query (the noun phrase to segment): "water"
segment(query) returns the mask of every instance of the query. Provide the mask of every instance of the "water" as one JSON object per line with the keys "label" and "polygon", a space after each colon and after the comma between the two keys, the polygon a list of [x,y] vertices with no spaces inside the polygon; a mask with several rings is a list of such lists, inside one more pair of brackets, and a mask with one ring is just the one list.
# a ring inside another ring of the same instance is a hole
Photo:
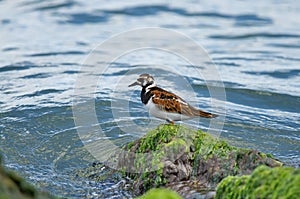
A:
{"label": "water", "polygon": [[[183,33],[189,36],[205,48],[216,65],[226,89],[226,120],[221,136],[237,146],[253,148],[272,154],[281,161],[296,167],[300,166],[300,56],[299,12],[300,3],[293,1],[284,1],[270,0],[257,3],[238,1],[234,3],[227,1],[189,1],[183,2],[163,1],[152,1],[151,4],[132,1],[125,2],[68,0],[47,2],[32,0],[23,2],[11,1],[0,1],[0,52],[0,88],[1,92],[0,107],[0,146],[6,166],[21,173],[25,178],[42,189],[59,196],[78,198],[92,197],[119,198],[130,197],[130,193],[116,187],[118,182],[113,179],[107,179],[102,182],[91,182],[74,176],[74,170],[88,167],[96,160],[84,147],[77,133],[72,112],[72,103],[77,75],[83,73],[81,64],[93,48],[113,35],[131,29],[145,27],[156,27],[169,28]],[[121,144],[140,136],[144,133],[138,130],[131,133],[123,132],[119,129],[128,126],[131,120],[147,129],[150,120],[159,125],[161,121],[151,120],[139,100],[139,91],[128,89],[125,85],[112,97],[115,82],[133,69],[153,73],[160,86],[184,96],[187,101],[207,110],[211,110],[210,97],[204,81],[193,74],[189,69],[189,65],[176,57],[163,53],[144,50],[119,57],[101,78],[105,77],[105,82],[100,82],[94,94],[97,118],[107,137]],[[121,102],[129,97],[131,110],[130,117],[113,118],[111,111],[111,101]],[[162,68],[160,71],[149,69],[157,65],[186,69],[184,75],[179,77],[174,72],[170,73]],[[191,126],[206,130],[210,120],[192,121],[186,122]],[[131,81],[136,77],[132,74],[128,77]],[[92,78],[93,74],[84,74]],[[190,87],[181,82],[189,83]]]}

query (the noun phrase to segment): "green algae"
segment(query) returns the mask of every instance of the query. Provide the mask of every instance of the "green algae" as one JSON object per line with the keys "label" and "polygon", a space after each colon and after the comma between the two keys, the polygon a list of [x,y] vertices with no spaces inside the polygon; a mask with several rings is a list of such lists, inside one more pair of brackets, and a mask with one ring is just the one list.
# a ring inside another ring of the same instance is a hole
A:
{"label": "green algae", "polygon": [[[134,180],[134,188],[138,195],[154,187],[160,187],[174,182],[179,182],[185,180],[195,180],[200,182],[204,182],[210,185],[209,187],[215,187],[223,179],[228,176],[250,174],[258,165],[267,165],[271,167],[282,166],[282,163],[274,159],[271,155],[262,153],[256,150],[239,148],[229,145],[226,141],[218,139],[200,130],[193,130],[181,125],[160,125],[155,129],[150,131],[143,137],[138,140],[127,144],[123,149],[129,153],[123,153],[119,158],[123,173]],[[134,172],[128,172],[128,168],[135,168]]]}
{"label": "green algae", "polygon": [[157,189],[152,189],[148,191],[148,192],[141,196],[136,199],[183,199],[175,192],[167,189],[161,188],[155,188]]}
{"label": "green algae", "polygon": [[[162,149],[165,143],[169,143],[175,139],[176,138],[181,138],[185,136],[184,131],[182,130],[187,130],[178,125],[160,125],[158,128],[148,132],[147,136],[144,137],[140,139],[139,144],[139,148],[136,152],[145,153],[151,151],[155,151],[160,150]],[[133,143],[129,143],[128,149],[130,149],[133,145]]]}
{"label": "green algae", "polygon": [[[142,186],[144,190],[148,190],[153,187],[158,187],[167,183],[167,180],[165,179],[163,174],[164,162],[165,159],[177,159],[173,156],[175,156],[183,151],[189,152],[189,147],[185,140],[183,139],[186,135],[183,130],[188,130],[176,125],[162,125],[157,128],[151,131],[145,136],[137,141],[132,142],[126,145],[125,149],[129,151],[129,154],[135,153],[134,158],[133,164],[134,168],[138,168],[137,173],[141,173],[139,176],[134,173],[128,173],[128,175],[137,181],[142,181]],[[122,169],[127,169],[125,163],[125,167]],[[132,166],[132,162],[131,162],[130,166]]]}
{"label": "green algae", "polygon": [[284,167],[270,168],[266,166],[262,165],[255,169],[251,175],[241,176],[230,176],[221,181],[217,187],[216,199],[227,198],[237,199],[240,198],[266,198],[275,199],[279,198],[284,199],[288,199],[299,198],[300,194],[300,169],[297,169],[288,167]]}
{"label": "green algae", "polygon": [[229,145],[229,144],[222,140],[217,139],[208,134],[199,130],[195,132],[194,142],[195,150],[194,156],[200,156],[204,159],[207,159],[214,156],[223,157],[227,157],[229,152],[230,152],[237,149],[238,148]]}

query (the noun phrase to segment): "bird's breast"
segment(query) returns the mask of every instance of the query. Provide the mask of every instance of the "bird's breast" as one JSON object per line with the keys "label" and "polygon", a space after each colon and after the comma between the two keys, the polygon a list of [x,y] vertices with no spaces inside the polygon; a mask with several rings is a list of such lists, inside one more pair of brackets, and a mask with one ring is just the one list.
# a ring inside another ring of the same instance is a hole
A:
{"label": "bird's breast", "polygon": [[146,92],[146,89],[143,88],[141,92],[141,99],[142,103],[146,105],[151,99],[151,98],[153,95],[150,91]]}

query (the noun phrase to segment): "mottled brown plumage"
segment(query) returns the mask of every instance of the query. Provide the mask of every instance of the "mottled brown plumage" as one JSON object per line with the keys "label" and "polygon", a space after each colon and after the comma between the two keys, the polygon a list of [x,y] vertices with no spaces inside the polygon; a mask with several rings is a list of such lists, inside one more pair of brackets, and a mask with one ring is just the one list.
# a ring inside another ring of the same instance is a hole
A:
{"label": "mottled brown plumage", "polygon": [[150,91],[153,95],[152,99],[153,103],[157,105],[158,108],[164,111],[181,114],[192,117],[197,116],[209,118],[213,118],[218,116],[195,108],[186,102],[185,100],[178,96],[173,93],[164,90],[157,87],[154,87],[150,89]]}
{"label": "mottled brown plumage", "polygon": [[217,117],[217,115],[200,110],[194,107],[189,104],[183,99],[175,94],[167,91],[161,88],[157,87],[152,76],[148,74],[143,74],[139,76],[136,82],[128,86],[133,86],[137,85],[142,86],[141,97],[142,101],[149,110],[149,113],[154,116],[162,119],[166,119],[169,122],[173,123],[176,121],[187,119],[194,117],[201,117],[212,118]]}

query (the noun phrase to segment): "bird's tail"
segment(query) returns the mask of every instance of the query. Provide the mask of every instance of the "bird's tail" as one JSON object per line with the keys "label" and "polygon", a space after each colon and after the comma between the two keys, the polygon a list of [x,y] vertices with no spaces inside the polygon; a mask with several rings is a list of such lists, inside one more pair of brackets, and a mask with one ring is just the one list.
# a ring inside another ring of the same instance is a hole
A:
{"label": "bird's tail", "polygon": [[208,118],[213,118],[218,117],[218,115],[207,112],[197,109],[193,109],[192,111],[195,116],[198,116]]}

